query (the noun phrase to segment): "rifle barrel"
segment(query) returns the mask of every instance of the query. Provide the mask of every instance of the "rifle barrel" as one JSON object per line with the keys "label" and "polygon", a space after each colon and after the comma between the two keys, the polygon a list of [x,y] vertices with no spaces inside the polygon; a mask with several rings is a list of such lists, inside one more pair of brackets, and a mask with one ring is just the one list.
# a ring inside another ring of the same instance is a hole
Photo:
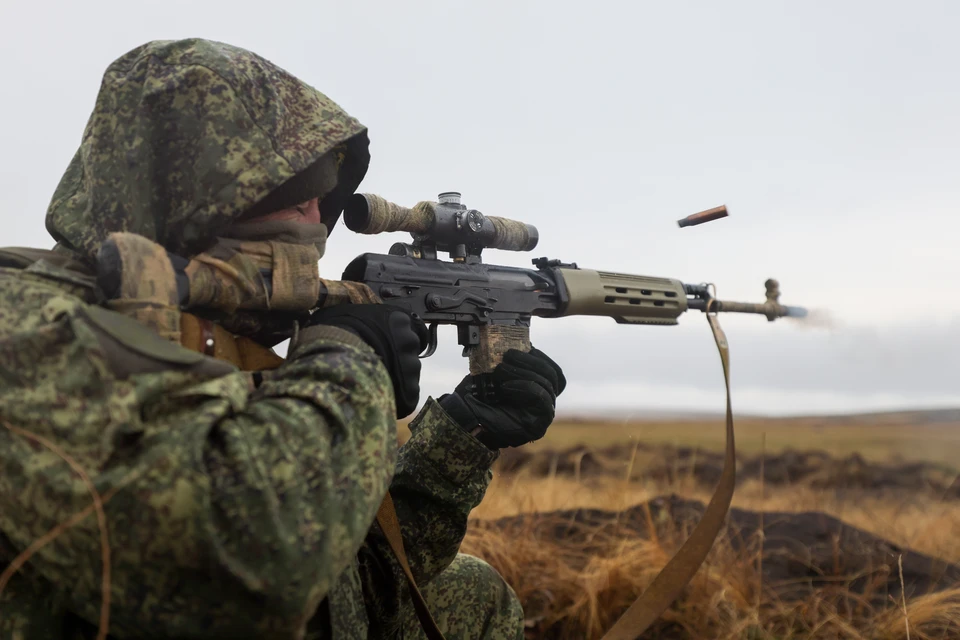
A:
{"label": "rifle barrel", "polygon": [[[793,317],[797,318],[806,317],[807,311],[804,307],[777,304],[772,302],[756,303],[749,303],[712,299],[711,311],[719,312],[746,313],[765,315],[771,320],[780,317]],[[706,311],[709,300],[701,298],[688,299],[688,308],[697,310]]]}

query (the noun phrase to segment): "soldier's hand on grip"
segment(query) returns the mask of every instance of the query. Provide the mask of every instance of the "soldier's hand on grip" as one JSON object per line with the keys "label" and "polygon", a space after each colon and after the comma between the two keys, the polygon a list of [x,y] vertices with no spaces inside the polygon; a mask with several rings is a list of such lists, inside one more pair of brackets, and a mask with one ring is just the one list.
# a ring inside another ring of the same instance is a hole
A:
{"label": "soldier's hand on grip", "polygon": [[526,352],[515,350],[507,351],[502,361],[491,373],[480,376],[466,376],[453,393],[443,396],[438,402],[452,418],[469,431],[480,426],[477,438],[490,449],[519,446],[542,438],[555,417],[556,399],[566,387],[566,380],[561,368],[544,353],[536,349]]}
{"label": "soldier's hand on grip", "polygon": [[312,314],[309,323],[336,326],[353,332],[373,348],[384,364],[391,378],[394,390],[398,418],[405,417],[414,411],[419,403],[421,366],[419,355],[427,346],[428,331],[424,323],[399,307],[383,304],[345,304],[319,309]]}

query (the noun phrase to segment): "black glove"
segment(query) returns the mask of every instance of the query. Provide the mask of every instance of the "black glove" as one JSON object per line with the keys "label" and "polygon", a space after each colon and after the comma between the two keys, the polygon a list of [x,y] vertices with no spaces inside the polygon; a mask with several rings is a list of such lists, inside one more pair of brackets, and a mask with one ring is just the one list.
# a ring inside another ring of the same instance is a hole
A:
{"label": "black glove", "polygon": [[502,361],[491,373],[465,377],[452,394],[446,394],[439,399],[440,406],[461,426],[470,432],[479,425],[481,429],[476,437],[490,449],[516,447],[542,438],[554,419],[556,398],[564,391],[566,383],[562,370],[553,360],[537,349],[532,349],[529,353],[513,349],[506,352]]}
{"label": "black glove", "polygon": [[371,346],[384,363],[393,383],[398,418],[405,417],[414,411],[419,403],[421,362],[418,356],[427,347],[429,334],[425,324],[399,307],[383,304],[343,304],[316,310],[311,316],[307,326],[319,324],[335,326],[351,331]]}

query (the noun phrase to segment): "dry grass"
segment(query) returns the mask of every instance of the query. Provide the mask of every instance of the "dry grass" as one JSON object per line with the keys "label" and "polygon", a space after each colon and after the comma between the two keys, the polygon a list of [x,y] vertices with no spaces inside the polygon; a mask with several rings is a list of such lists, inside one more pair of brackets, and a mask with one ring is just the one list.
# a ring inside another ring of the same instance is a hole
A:
{"label": "dry grass", "polygon": [[[547,636],[560,639],[600,638],[622,612],[646,588],[682,541],[682,535],[653,541],[622,539],[603,540],[604,548],[587,558],[569,553],[558,553],[558,547],[512,531],[509,539],[490,529],[473,532],[463,549],[492,563],[514,588],[531,618],[531,637]],[[821,590],[800,602],[781,602],[764,587],[757,571],[757,554],[734,551],[726,540],[720,540],[679,601],[672,606],[645,638],[734,639],[816,639],[884,640],[904,637],[904,617],[896,602],[879,608],[844,590],[843,586]],[[915,638],[960,638],[960,588],[908,600],[907,611]]]}
{"label": "dry grass", "polygon": [[[767,488],[762,493],[760,482],[749,482],[738,488],[734,496],[733,506],[754,511],[789,512],[819,511],[838,518],[851,525],[903,546],[956,563],[960,563],[960,506],[955,502],[942,502],[929,497],[911,498],[875,496],[841,497],[830,491],[816,491],[807,487]],[[671,493],[706,502],[710,496],[708,492],[684,482],[669,485],[656,483],[614,481],[587,484],[568,477],[528,478],[519,473],[515,478],[496,475],[482,503],[471,515],[475,520],[487,520],[524,513],[544,512],[590,507],[616,511]]]}
{"label": "dry grass", "polygon": [[[494,528],[472,526],[462,550],[483,558],[497,568],[515,589],[539,630],[549,629],[551,638],[598,638],[651,581],[685,539],[687,531],[674,528],[669,534],[640,539],[633,534],[596,539],[589,553],[544,538],[531,529],[504,533]],[[786,639],[839,638],[880,640],[904,637],[904,615],[894,600],[882,608],[844,590],[843,586],[820,590],[802,602],[781,602],[761,584],[759,538],[746,550],[735,551],[727,539],[720,540],[680,601],[665,614],[660,634],[647,637],[703,639],[714,638]],[[764,500],[757,485],[739,490],[735,504],[744,508],[783,511],[821,510],[896,543],[953,562],[960,562],[960,508],[928,501],[913,504],[886,501],[879,497],[853,502],[810,493],[801,489],[779,489]],[[498,477],[475,515],[477,521],[521,513],[587,506],[618,510],[678,488],[624,485],[590,488],[564,477],[519,481]],[[960,585],[954,590],[908,600],[906,604],[913,638],[960,638]],[[685,492],[688,496],[707,499],[702,492]]]}
{"label": "dry grass", "polygon": [[[503,516],[586,507],[617,511],[669,493],[706,501],[710,495],[694,482],[681,479],[667,486],[650,481],[609,478],[587,482],[568,476],[533,477],[521,471],[512,476],[496,475],[484,501],[476,510],[462,550],[486,559],[502,573],[521,598],[529,617],[529,637],[570,638],[598,638],[651,581],[684,540],[688,532],[675,525],[656,531],[652,524],[645,540],[634,534],[598,534],[588,549],[545,538],[534,529],[504,532],[483,523]],[[738,549],[722,538],[685,592],[644,638],[785,640],[816,639],[884,640],[907,637],[907,618],[911,639],[960,638],[960,588],[902,600],[900,592],[879,604],[867,594],[850,592],[843,583],[820,589],[800,601],[781,601],[760,576],[761,535]],[[758,482],[747,482],[737,489],[733,506],[764,512],[822,511],[894,543],[954,563],[960,563],[960,505],[926,496],[850,495],[798,486],[764,487]],[[873,460],[931,460],[954,466],[960,447],[960,431],[945,426],[867,425],[839,425],[832,432],[826,422],[787,425],[761,421],[738,426],[738,449],[750,451],[749,441],[755,437],[758,451],[765,431],[768,454],[787,448],[819,448],[841,456],[856,451]],[[535,447],[559,448],[583,441],[588,434],[598,447],[620,442],[637,442],[641,432],[645,441],[720,448],[720,424],[559,424],[556,432]],[[717,434],[697,441],[695,434]]]}

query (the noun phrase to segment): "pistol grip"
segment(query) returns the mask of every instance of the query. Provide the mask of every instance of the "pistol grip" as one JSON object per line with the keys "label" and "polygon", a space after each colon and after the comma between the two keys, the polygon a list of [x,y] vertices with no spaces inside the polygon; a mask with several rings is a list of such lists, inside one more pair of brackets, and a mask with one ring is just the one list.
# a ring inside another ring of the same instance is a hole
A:
{"label": "pistol grip", "polygon": [[512,348],[527,352],[531,350],[529,327],[525,326],[503,325],[484,325],[479,328],[479,343],[469,351],[469,357],[470,375],[476,375],[492,372],[497,365],[501,362],[505,353]]}

